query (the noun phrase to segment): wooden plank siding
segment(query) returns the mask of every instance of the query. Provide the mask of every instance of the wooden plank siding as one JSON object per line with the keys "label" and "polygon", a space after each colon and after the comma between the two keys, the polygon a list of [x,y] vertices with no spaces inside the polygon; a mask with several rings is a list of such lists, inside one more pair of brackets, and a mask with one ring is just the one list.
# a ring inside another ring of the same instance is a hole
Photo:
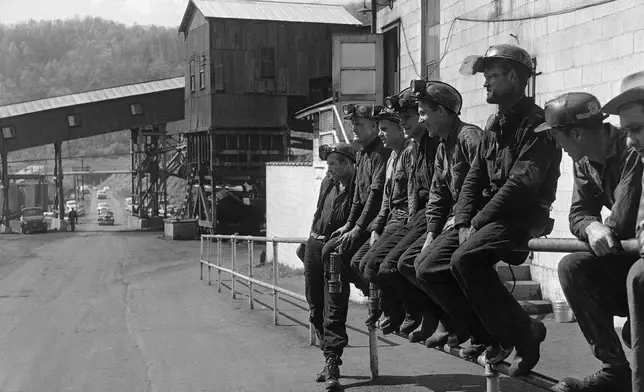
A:
{"label": "wooden plank siding", "polygon": [[[309,80],[321,77],[331,77],[332,33],[357,32],[359,28],[352,26],[246,20],[204,18],[208,24],[192,27],[203,22],[200,18],[201,13],[197,10],[186,38],[186,104],[187,130],[194,131],[227,128],[286,128],[291,115],[288,97],[298,96],[298,107],[304,107],[315,102],[306,102],[309,95]],[[261,77],[261,58],[262,48],[275,48],[274,77]],[[199,90],[198,60],[206,52],[206,74],[207,88]],[[190,62],[195,59],[195,78],[197,86],[194,92],[190,92]]]}

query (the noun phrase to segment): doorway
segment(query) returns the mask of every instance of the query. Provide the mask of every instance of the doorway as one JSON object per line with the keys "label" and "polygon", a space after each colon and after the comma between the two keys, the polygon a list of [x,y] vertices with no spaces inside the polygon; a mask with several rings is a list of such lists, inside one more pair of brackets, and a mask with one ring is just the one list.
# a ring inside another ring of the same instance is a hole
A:
{"label": "doorway", "polygon": [[399,61],[400,57],[399,52],[399,31],[400,21],[397,21],[383,28],[384,64],[384,84],[383,88],[385,97],[396,94],[400,91],[399,68]]}

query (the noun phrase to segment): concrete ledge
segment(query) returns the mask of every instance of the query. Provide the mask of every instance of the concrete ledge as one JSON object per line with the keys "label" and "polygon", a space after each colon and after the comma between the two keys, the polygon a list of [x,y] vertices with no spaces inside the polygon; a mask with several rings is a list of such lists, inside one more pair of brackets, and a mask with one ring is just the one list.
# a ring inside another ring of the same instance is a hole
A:
{"label": "concrete ledge", "polygon": [[164,231],[164,222],[163,218],[141,218],[134,216],[128,216],[127,225],[128,229],[135,230],[140,230],[147,229],[151,231]]}

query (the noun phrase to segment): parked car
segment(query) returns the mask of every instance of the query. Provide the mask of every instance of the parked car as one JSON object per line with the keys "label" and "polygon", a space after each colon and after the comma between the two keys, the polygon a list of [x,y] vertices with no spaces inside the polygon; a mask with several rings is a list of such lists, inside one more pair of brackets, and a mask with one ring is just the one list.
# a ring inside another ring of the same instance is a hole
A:
{"label": "parked car", "polygon": [[98,199],[107,199],[107,195],[105,191],[103,190],[99,190],[96,192],[97,198]]}
{"label": "parked car", "polygon": [[114,225],[114,216],[112,211],[108,210],[104,210],[99,213],[98,218],[98,224],[101,225]]}
{"label": "parked car", "polygon": [[21,212],[20,222],[21,226],[21,233],[26,234],[36,232],[47,233],[47,223],[45,217],[44,212],[42,207],[28,207],[22,209]]}
{"label": "parked car", "polygon": [[97,206],[97,214],[99,214],[104,210],[110,210],[109,205],[106,203],[99,203]]}

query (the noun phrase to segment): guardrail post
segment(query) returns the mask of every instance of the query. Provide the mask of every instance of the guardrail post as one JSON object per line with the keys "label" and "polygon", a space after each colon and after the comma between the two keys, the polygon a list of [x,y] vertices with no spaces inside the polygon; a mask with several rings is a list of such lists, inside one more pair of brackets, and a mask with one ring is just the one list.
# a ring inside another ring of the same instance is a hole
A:
{"label": "guardrail post", "polygon": [[[217,266],[221,268],[221,259],[222,249],[221,238],[217,237]],[[221,294],[221,271],[218,267],[217,272],[217,292]]]}
{"label": "guardrail post", "polygon": [[486,388],[486,392],[499,392],[499,373],[494,370],[491,365],[487,364],[485,366]]}
{"label": "guardrail post", "polygon": [[[235,271],[236,248],[236,239],[231,239],[231,271]],[[236,279],[235,275],[231,275],[231,286],[232,300],[236,299],[235,287]]]}
{"label": "guardrail post", "polygon": [[208,285],[211,285],[211,274],[212,266],[211,268],[212,260],[212,238],[209,237],[207,243],[207,252],[208,272]]}
{"label": "guardrail post", "polygon": [[272,278],[273,290],[273,313],[274,325],[278,325],[278,293],[276,289],[278,282],[278,271],[279,267],[278,258],[278,245],[276,241],[274,236],[272,241],[273,247],[273,274]]}
{"label": "guardrail post", "polygon": [[[253,272],[254,250],[254,245],[253,241],[249,235],[247,244],[248,246],[248,257],[249,263],[248,268],[249,274],[249,278],[253,278]],[[251,279],[248,280],[249,292],[249,309],[254,309],[254,291],[253,293],[254,288],[253,283]]]}
{"label": "guardrail post", "polygon": [[203,280],[203,269],[204,249],[204,239],[202,235],[200,238],[200,256],[199,260],[200,268],[200,280]]}

